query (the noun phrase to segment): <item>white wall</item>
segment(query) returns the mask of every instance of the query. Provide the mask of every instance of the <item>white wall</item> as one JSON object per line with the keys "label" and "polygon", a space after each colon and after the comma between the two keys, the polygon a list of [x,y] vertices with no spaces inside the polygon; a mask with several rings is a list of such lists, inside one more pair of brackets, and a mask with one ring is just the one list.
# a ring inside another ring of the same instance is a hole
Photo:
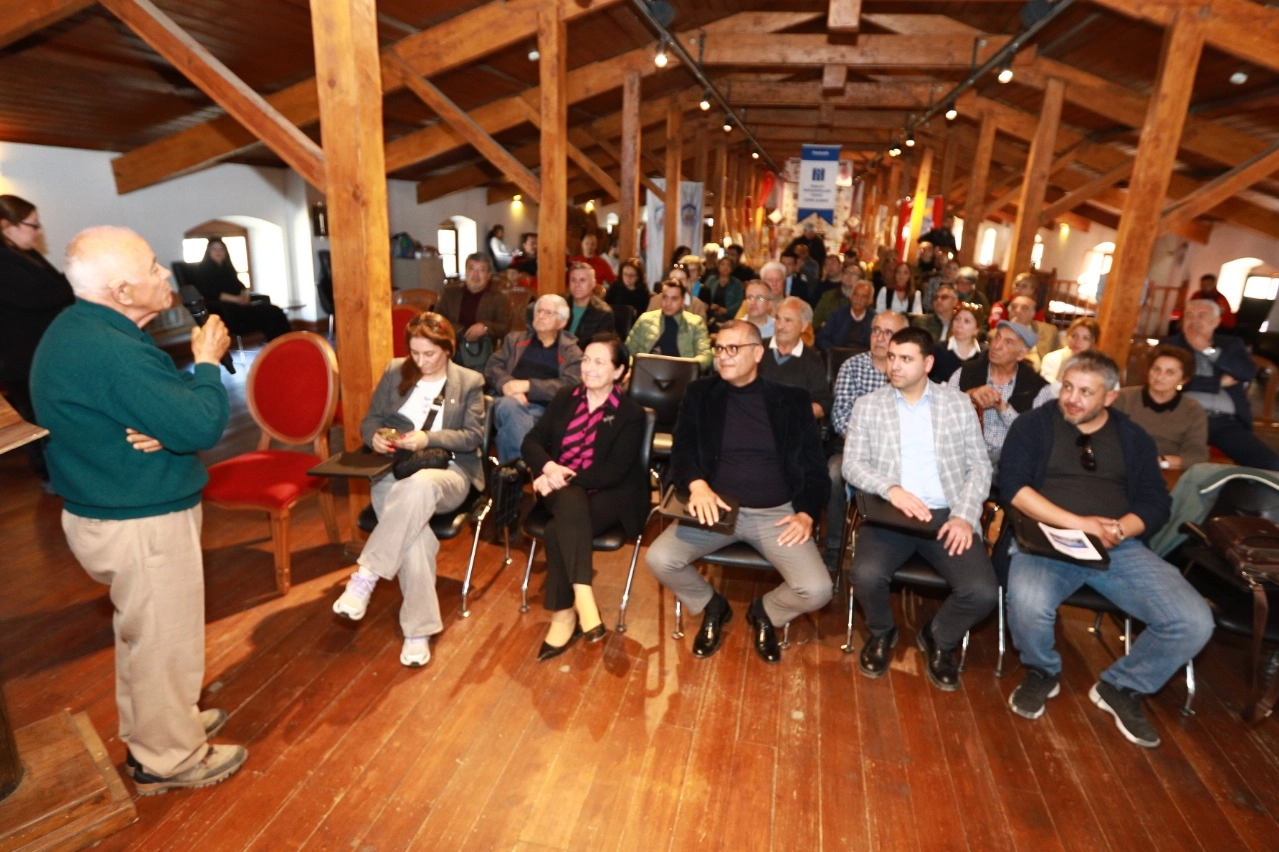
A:
{"label": "white wall", "polygon": [[19,195],[37,206],[43,223],[46,254],[61,269],[66,245],[75,233],[92,225],[111,224],[133,228],[150,243],[162,265],[181,258],[182,232],[207,220],[241,217],[240,221],[251,227],[253,265],[250,271],[256,286],[280,304],[293,304],[313,293],[313,277],[301,261],[310,256],[309,228],[296,228],[298,216],[306,217],[305,193],[300,180],[290,170],[224,164],[124,195],[117,195],[110,164],[114,153],[0,142],[0,192]]}

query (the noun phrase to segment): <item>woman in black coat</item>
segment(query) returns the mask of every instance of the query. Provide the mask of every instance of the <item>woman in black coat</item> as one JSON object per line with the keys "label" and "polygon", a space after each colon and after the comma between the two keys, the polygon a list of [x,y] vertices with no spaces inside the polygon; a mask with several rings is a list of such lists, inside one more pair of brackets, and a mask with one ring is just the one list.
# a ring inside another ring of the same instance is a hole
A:
{"label": "woman in black coat", "polygon": [[550,627],[538,655],[539,663],[561,654],[580,637],[595,643],[607,636],[591,587],[594,536],[620,522],[628,538],[639,535],[651,506],[647,471],[637,464],[644,432],[645,418],[643,408],[620,388],[628,367],[629,353],[616,335],[597,335],[585,348],[581,366],[582,384],[560,389],[522,443],[522,456],[535,476],[533,487],[552,517],[544,532],[548,567],[545,589],[545,607],[553,613]]}
{"label": "woman in black coat", "polygon": [[[21,197],[0,194],[0,384],[5,385],[7,398],[20,415],[31,422],[35,420],[29,393],[29,375],[32,358],[40,339],[57,314],[76,300],[67,278],[46,260],[37,247],[42,226],[35,206]],[[49,477],[39,441],[27,444],[27,453],[32,468],[47,486]]]}
{"label": "woman in black coat", "polygon": [[204,257],[197,269],[196,285],[205,299],[210,312],[221,316],[231,333],[238,336],[261,331],[268,341],[291,331],[290,321],[282,309],[265,300],[253,300],[250,293],[240,280],[229,258],[227,247],[221,239],[215,237],[208,241]]}

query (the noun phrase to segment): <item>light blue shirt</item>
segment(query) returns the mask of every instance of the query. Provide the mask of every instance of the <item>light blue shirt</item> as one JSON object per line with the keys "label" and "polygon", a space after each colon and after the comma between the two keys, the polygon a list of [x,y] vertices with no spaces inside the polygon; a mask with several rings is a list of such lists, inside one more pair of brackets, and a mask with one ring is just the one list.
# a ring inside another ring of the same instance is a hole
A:
{"label": "light blue shirt", "polygon": [[938,469],[934,440],[931,404],[931,388],[928,383],[921,398],[913,405],[908,402],[899,390],[894,390],[899,424],[901,455],[901,487],[917,497],[930,509],[950,508],[943,489]]}

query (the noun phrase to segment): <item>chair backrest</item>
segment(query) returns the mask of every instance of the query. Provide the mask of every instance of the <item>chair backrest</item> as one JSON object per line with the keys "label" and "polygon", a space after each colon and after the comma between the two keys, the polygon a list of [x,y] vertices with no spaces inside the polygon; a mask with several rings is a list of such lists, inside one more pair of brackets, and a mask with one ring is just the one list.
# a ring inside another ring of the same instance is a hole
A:
{"label": "chair backrest", "polygon": [[409,322],[422,313],[417,307],[410,305],[393,305],[391,313],[392,339],[393,345],[393,356],[399,358],[408,356],[408,345],[405,339],[405,330]]}
{"label": "chair backrest", "polygon": [[827,385],[833,388],[840,369],[845,361],[854,356],[868,350],[864,347],[830,347],[822,352],[826,370]]}
{"label": "chair backrest", "polygon": [[1206,517],[1214,517],[1226,515],[1258,516],[1279,522],[1279,487],[1265,481],[1249,478],[1228,480],[1222,487],[1212,507]]}
{"label": "chair backrest", "polygon": [[190,263],[182,261],[173,261],[171,264],[171,269],[175,283],[179,288],[186,285],[193,286],[197,286],[198,270],[199,265],[195,263]]}
{"label": "chair backrest", "polygon": [[438,293],[424,288],[412,288],[392,291],[392,306],[398,306],[402,305],[415,307],[419,312],[433,311],[438,300]]}
{"label": "chair backrest", "polygon": [[615,323],[615,330],[618,336],[624,340],[626,339],[637,317],[636,309],[631,305],[621,304],[611,306],[613,311]]}
{"label": "chair backrest", "polygon": [[650,466],[653,440],[656,430],[657,414],[653,408],[644,405],[645,417],[645,423],[640,454],[638,461],[638,467],[643,470],[648,470]]}
{"label": "chair backrest", "polygon": [[512,325],[511,331],[523,331],[529,327],[528,320],[531,316],[530,303],[532,292],[524,287],[513,287],[504,290],[510,304]]}
{"label": "chair backrest", "polygon": [[320,249],[317,254],[319,264],[319,272],[316,285],[318,301],[322,310],[330,316],[334,315],[335,307],[333,289],[331,251],[327,249]]}
{"label": "chair backrest", "polygon": [[682,399],[689,384],[698,378],[701,366],[695,359],[649,354],[635,354],[633,361],[628,393],[641,404],[654,410],[656,415],[656,430],[668,432],[673,428]]}
{"label": "chair backrest", "polygon": [[251,416],[267,436],[289,445],[315,444],[319,439],[327,445],[327,433],[332,425],[338,400],[338,366],[336,356],[325,338],[312,332],[298,331],[288,333],[272,340],[258,353],[250,369],[246,384],[246,399]]}

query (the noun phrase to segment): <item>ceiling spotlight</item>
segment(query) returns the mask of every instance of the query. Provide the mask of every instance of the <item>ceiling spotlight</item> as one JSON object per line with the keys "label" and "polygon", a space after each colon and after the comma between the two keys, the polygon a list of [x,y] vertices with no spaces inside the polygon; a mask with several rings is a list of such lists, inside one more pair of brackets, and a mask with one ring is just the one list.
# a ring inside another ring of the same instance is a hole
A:
{"label": "ceiling spotlight", "polygon": [[528,60],[532,62],[537,62],[540,58],[540,53],[538,49],[534,48],[528,52]]}
{"label": "ceiling spotlight", "polygon": [[711,94],[709,88],[708,88],[699,104],[700,109],[703,111],[709,111],[711,107],[710,94]]}
{"label": "ceiling spotlight", "polygon": [[661,41],[657,52],[653,60],[656,67],[660,68],[664,68],[667,66],[669,59],[666,50],[666,41],[664,37]]}
{"label": "ceiling spotlight", "polygon": [[723,130],[727,133],[732,131],[733,127],[732,126],[731,118],[726,116],[723,126]]}
{"label": "ceiling spotlight", "polygon": [[906,147],[914,147],[916,143],[912,132],[905,140]]}
{"label": "ceiling spotlight", "polygon": [[958,113],[955,107],[951,106],[945,113],[945,117],[948,121],[952,121],[956,119],[958,115]]}
{"label": "ceiling spotlight", "polygon": [[902,152],[901,148],[895,144],[888,150],[888,154],[892,157],[898,157]]}
{"label": "ceiling spotlight", "polygon": [[1230,83],[1236,85],[1241,85],[1247,82],[1249,78],[1248,74],[1243,71],[1237,71],[1230,75],[1229,80]]}
{"label": "ceiling spotlight", "polygon": [[1011,65],[1011,58],[1009,58],[1002,66],[997,76],[998,83],[1006,84],[1012,80],[1014,75]]}
{"label": "ceiling spotlight", "polygon": [[758,151],[753,151],[751,155],[753,159],[757,160],[761,157]]}

